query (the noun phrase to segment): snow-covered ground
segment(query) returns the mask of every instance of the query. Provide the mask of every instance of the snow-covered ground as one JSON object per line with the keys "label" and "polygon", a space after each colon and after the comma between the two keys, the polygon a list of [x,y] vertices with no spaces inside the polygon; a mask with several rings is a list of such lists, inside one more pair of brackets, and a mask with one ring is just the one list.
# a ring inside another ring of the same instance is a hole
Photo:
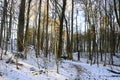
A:
{"label": "snow-covered ground", "polygon": [[[96,65],[89,66],[91,65],[86,63],[87,60],[85,58],[81,58],[81,60],[79,61],[61,60],[60,62],[59,69],[59,73],[60,74],[56,73],[56,64],[55,60],[53,56],[49,56],[52,58],[47,59],[42,57],[42,56],[39,58],[35,58],[35,56],[34,51],[30,50],[28,55],[28,59],[26,60],[19,59],[18,61],[19,65],[19,69],[16,69],[16,67],[15,63],[9,64],[11,63],[7,64],[6,62],[8,59],[8,58],[12,56],[12,54],[8,52],[7,55],[3,55],[3,60],[0,60],[0,80],[120,80],[120,75],[114,74],[108,71],[108,69],[114,68],[115,69],[119,71],[120,71],[120,68],[118,67],[107,65],[106,67],[101,64],[100,63],[99,67]],[[74,58],[76,58],[75,55]]]}

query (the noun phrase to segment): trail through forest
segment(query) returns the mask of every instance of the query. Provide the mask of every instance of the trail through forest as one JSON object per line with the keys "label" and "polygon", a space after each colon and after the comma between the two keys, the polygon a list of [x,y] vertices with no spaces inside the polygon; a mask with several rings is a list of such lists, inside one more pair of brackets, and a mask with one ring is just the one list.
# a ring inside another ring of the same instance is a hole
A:
{"label": "trail through forest", "polygon": [[[12,55],[12,54],[8,52],[6,55],[3,55],[3,60],[0,61],[0,67],[1,65],[0,72],[0,80],[38,80],[42,79],[43,80],[119,80],[119,78],[118,74],[111,73],[111,72],[107,70],[112,68],[113,67],[116,71],[117,69],[118,71],[119,67],[112,66],[110,67],[110,66],[109,65],[105,67],[106,66],[99,65],[99,67],[95,64],[91,66],[87,62],[86,64],[85,59],[80,61],[63,60],[62,59],[59,65],[59,75],[56,71],[56,67],[55,63],[53,59],[47,64],[47,69],[45,69],[44,63],[42,61],[45,59],[39,58],[42,60],[38,60],[31,54],[28,55],[30,55],[29,57],[27,60],[19,59],[18,62],[19,66],[18,64],[19,69],[16,69],[16,65],[15,58],[12,59],[14,60],[10,63],[6,63],[8,60]],[[40,69],[39,70],[38,65],[43,65],[44,67],[40,67]],[[42,64],[37,64],[39,63],[41,63]],[[30,57],[31,55],[33,56],[31,57]],[[36,61],[37,61],[39,62],[37,63]]]}

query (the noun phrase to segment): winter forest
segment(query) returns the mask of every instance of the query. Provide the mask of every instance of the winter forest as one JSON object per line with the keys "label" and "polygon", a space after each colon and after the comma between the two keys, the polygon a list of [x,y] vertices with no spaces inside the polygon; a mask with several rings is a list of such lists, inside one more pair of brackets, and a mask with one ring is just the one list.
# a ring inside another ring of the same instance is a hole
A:
{"label": "winter forest", "polygon": [[0,80],[120,80],[120,0],[0,0]]}

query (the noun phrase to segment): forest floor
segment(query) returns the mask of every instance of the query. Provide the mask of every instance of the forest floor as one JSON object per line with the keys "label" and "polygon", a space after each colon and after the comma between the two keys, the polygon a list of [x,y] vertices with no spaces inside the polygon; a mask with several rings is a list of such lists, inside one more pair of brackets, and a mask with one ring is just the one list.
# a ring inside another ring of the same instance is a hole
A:
{"label": "forest floor", "polygon": [[29,53],[28,58],[27,60],[19,59],[18,61],[19,69],[16,69],[16,65],[15,61],[17,60],[13,57],[13,62],[9,63],[5,63],[10,60],[7,60],[14,54],[12,54],[8,52],[7,55],[3,55],[3,60],[0,60],[0,80],[120,80],[120,74],[116,74],[112,73],[107,69],[113,69],[119,71],[120,71],[120,67],[107,65],[106,67],[101,64],[100,63],[98,67],[96,64],[90,66],[90,64],[86,63],[88,61],[84,58],[80,58],[82,59],[79,61],[61,60],[59,64],[59,73],[60,74],[56,73],[56,66],[54,58],[50,58],[51,56],[49,58],[49,60],[42,57],[40,58],[35,58],[35,55],[33,53]]}

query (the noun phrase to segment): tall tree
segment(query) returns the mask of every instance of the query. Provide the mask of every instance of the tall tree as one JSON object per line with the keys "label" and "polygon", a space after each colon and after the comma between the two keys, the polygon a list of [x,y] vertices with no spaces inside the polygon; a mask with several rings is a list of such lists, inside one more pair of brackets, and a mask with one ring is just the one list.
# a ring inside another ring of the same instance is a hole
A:
{"label": "tall tree", "polygon": [[[3,9],[1,22],[0,35],[0,47],[2,50],[1,54],[0,59],[2,59],[3,51],[4,47],[7,48],[7,45],[4,45],[7,44],[7,40],[6,43],[5,42],[6,37],[7,27],[8,27],[6,21],[7,23],[7,15],[8,1],[6,0],[4,0],[4,4]],[[6,55],[6,52],[5,53]]]}
{"label": "tall tree", "polygon": [[30,15],[29,17],[30,9],[30,5],[32,0],[29,0],[28,3],[27,16],[26,26],[25,37],[24,43],[25,51],[24,57],[26,60],[27,57],[28,49],[27,45],[28,47],[29,34],[29,30],[28,32],[29,28],[29,19]]}
{"label": "tall tree", "polygon": [[49,15],[49,0],[47,0],[47,16],[46,29],[46,50],[45,57],[47,57],[48,53],[48,45],[49,47],[48,40],[49,42],[48,37],[48,31],[49,23],[48,25],[49,21],[48,23]]}
{"label": "tall tree", "polygon": [[24,48],[24,44],[23,46],[24,42],[23,44],[24,36],[24,28],[25,18],[24,20],[25,14],[25,4],[26,0],[21,0],[20,9],[19,7],[19,12],[18,25],[17,38],[17,47],[19,52],[22,52]]}
{"label": "tall tree", "polygon": [[40,0],[39,3],[39,9],[38,7],[39,11],[39,15],[37,16],[39,16],[38,21],[38,25],[37,38],[37,43],[36,46],[37,44],[36,56],[37,58],[40,53],[40,35],[41,23],[41,8],[42,0]]}
{"label": "tall tree", "polygon": [[9,24],[9,28],[8,35],[9,33],[8,38],[11,38],[11,33],[12,25],[13,19],[12,21],[14,13],[13,9],[14,5],[14,0],[12,0],[11,3],[10,8],[9,14],[10,13],[9,19],[10,17]]}
{"label": "tall tree", "polygon": [[72,60],[73,56],[72,58],[73,46],[73,23],[74,11],[74,0],[72,0],[72,7],[71,20],[71,42],[70,45],[71,43],[70,47],[71,45],[70,49],[69,58],[70,59]]}
{"label": "tall tree", "polygon": [[7,8],[8,4],[7,0],[4,0],[4,4],[2,16],[1,22],[0,35],[0,48],[2,46],[3,34],[3,29],[5,29],[5,24],[7,13]]}
{"label": "tall tree", "polygon": [[78,22],[77,20],[78,14],[78,9],[76,12],[76,40],[77,46],[76,44],[77,48],[78,56],[78,62],[80,59],[80,55],[79,46],[79,42],[78,29],[78,24],[77,26]]}
{"label": "tall tree", "polygon": [[58,53],[57,57],[60,58],[62,54],[63,43],[62,39],[63,31],[63,25],[65,14],[66,4],[66,0],[63,0],[63,7],[62,5],[63,9],[62,7],[62,12],[60,16],[60,21],[59,34],[59,38],[58,49]]}

